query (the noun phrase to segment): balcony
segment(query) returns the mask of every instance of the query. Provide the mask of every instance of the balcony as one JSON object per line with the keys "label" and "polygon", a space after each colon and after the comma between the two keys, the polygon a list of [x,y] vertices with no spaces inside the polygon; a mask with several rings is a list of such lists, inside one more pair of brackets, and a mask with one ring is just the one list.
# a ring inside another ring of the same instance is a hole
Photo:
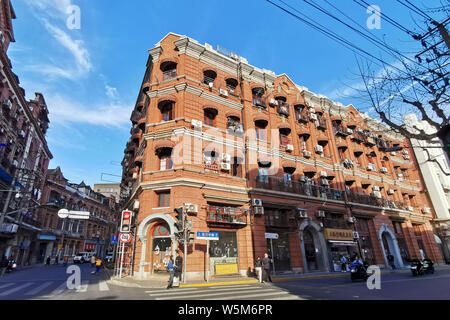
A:
{"label": "balcony", "polygon": [[348,135],[347,128],[345,126],[341,125],[334,125],[333,127],[333,131],[335,135],[339,135],[345,137]]}
{"label": "balcony", "polygon": [[292,193],[307,196],[325,199],[338,200],[344,201],[344,193],[343,191],[326,187],[312,185],[304,182],[296,181],[286,181],[282,178],[274,176],[257,176],[256,181],[256,188],[266,189],[276,191]]}
{"label": "balcony", "polygon": [[261,107],[265,109],[267,108],[266,99],[260,98],[262,97],[253,96],[253,105],[259,107]]}
{"label": "balcony", "polygon": [[316,127],[317,129],[321,129],[325,130],[327,129],[326,124],[326,119],[325,119],[322,117],[318,117],[318,119],[316,121]]}
{"label": "balcony", "polygon": [[353,202],[363,204],[374,206],[383,207],[383,200],[374,196],[365,194],[353,193],[349,192],[351,193],[347,193],[347,197],[349,202]]}
{"label": "balcony", "polygon": [[376,139],[376,144],[378,148],[380,151],[384,151],[388,148],[390,148],[390,143],[386,141],[379,138]]}
{"label": "balcony", "polygon": [[223,207],[207,205],[207,216],[206,221],[210,224],[216,224],[232,226],[238,227],[247,225],[247,211],[243,209],[239,208],[229,207]]}
{"label": "balcony", "polygon": [[354,134],[350,136],[353,141],[356,141],[361,142],[365,141],[366,137],[365,136],[362,132],[356,131],[353,133]]}
{"label": "balcony", "polygon": [[144,118],[144,114],[141,112],[134,110],[131,117],[131,120],[133,124],[137,123],[140,119]]}
{"label": "balcony", "polygon": [[289,117],[289,109],[290,105],[283,101],[282,100],[278,100],[277,112],[281,115],[283,115],[287,117]]}
{"label": "balcony", "polygon": [[308,113],[306,110],[307,109],[304,109],[300,111],[296,111],[296,120],[301,123],[308,123],[309,120]]}

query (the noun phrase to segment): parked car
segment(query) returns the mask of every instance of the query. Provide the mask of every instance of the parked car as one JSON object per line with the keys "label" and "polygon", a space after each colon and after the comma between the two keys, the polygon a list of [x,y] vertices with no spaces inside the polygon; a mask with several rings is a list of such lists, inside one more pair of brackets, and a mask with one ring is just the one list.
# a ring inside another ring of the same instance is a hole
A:
{"label": "parked car", "polygon": [[105,257],[105,261],[108,262],[113,262],[114,256],[113,258],[113,253],[108,253]]}
{"label": "parked car", "polygon": [[81,263],[90,262],[91,257],[95,254],[91,252],[82,252],[77,254],[76,254],[74,258],[74,263]]}

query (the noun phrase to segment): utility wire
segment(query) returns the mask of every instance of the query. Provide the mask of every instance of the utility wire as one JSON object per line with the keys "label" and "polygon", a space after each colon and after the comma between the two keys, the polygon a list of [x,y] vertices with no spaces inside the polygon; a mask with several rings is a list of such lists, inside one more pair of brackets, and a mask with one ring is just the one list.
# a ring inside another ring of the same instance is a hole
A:
{"label": "utility wire", "polygon": [[398,0],[396,1],[412,11],[426,19],[433,21],[433,19],[419,8],[410,2],[411,1],[405,0],[410,6],[407,5],[407,4],[400,0]]}

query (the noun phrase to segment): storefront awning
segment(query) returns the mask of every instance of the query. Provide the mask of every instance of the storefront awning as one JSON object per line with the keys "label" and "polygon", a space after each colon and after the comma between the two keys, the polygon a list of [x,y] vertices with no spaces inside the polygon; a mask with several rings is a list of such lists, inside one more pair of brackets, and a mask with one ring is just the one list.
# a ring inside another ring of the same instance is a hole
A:
{"label": "storefront awning", "polygon": [[350,241],[344,241],[332,240],[328,240],[329,243],[336,246],[356,246],[357,244],[356,242]]}

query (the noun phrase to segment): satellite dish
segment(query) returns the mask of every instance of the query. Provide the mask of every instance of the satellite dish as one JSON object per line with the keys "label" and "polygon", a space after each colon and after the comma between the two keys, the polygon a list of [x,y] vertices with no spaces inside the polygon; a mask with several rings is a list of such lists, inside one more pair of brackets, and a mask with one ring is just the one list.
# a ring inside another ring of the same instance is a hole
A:
{"label": "satellite dish", "polygon": [[66,209],[60,209],[58,212],[58,216],[63,219],[68,217],[69,213],[70,212]]}

